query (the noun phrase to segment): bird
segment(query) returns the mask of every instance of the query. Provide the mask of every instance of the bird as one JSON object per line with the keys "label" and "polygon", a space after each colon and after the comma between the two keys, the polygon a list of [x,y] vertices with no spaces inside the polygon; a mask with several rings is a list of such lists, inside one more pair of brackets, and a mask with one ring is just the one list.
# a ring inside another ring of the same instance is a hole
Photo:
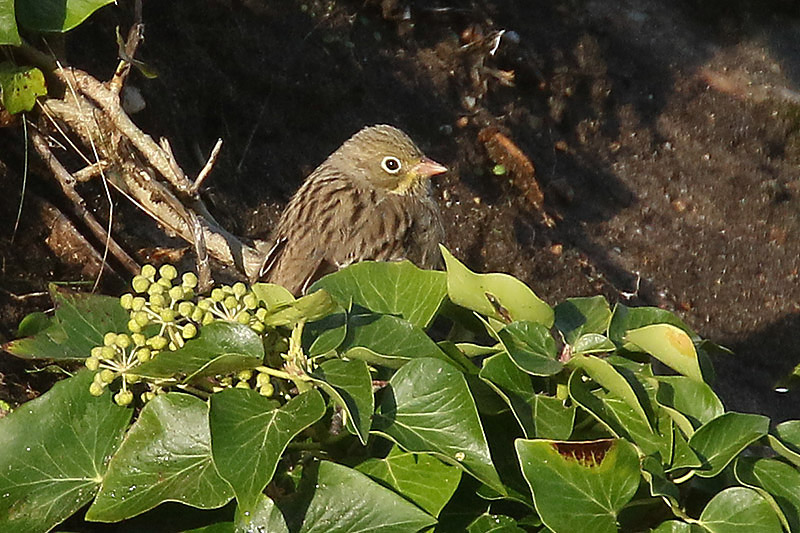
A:
{"label": "bird", "polygon": [[346,141],[310,174],[290,200],[282,214],[271,237],[272,248],[266,255],[259,273],[260,280],[283,286],[296,296],[303,294],[312,283],[324,275],[354,263],[367,260],[384,261],[409,260],[421,268],[435,268],[442,262],[439,247],[445,235],[439,208],[431,193],[430,177],[447,172],[446,167],[427,157],[406,133],[391,125],[381,124],[363,128]]}

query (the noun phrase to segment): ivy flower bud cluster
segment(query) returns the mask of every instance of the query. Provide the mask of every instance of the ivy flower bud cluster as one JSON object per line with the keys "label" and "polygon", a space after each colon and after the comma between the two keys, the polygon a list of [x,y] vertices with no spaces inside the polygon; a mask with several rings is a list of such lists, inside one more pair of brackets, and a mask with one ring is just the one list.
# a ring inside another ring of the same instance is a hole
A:
{"label": "ivy flower bud cluster", "polygon": [[239,282],[231,286],[224,285],[213,289],[209,297],[200,299],[197,304],[199,320],[203,325],[215,320],[223,320],[247,325],[257,333],[262,334],[267,330],[264,321],[268,314],[268,310],[264,307],[259,305],[259,300],[252,290],[243,283]]}

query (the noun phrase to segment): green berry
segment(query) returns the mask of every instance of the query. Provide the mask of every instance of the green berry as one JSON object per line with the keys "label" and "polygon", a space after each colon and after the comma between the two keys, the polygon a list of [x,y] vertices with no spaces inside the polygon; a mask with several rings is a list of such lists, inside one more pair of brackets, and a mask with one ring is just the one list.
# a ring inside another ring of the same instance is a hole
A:
{"label": "green berry", "polygon": [[274,392],[274,386],[269,382],[264,385],[260,387],[259,388],[258,390],[260,394],[264,396],[269,397],[273,396]]}
{"label": "green berry", "polygon": [[174,301],[179,301],[184,299],[185,294],[185,290],[180,286],[174,286],[168,290],[168,294],[170,298]]}
{"label": "green berry", "polygon": [[244,381],[240,381],[236,383],[235,388],[246,389],[251,389],[250,385],[246,382]]}
{"label": "green berry", "polygon": [[104,383],[108,384],[114,381],[115,375],[111,370],[107,369],[104,369],[99,372],[100,380]]}
{"label": "green berry", "polygon": [[163,336],[154,336],[147,341],[150,346],[155,350],[163,350],[167,346],[168,342],[167,338]]}
{"label": "green berry", "polygon": [[245,284],[241,282],[238,282],[233,285],[232,290],[233,294],[237,297],[240,298],[244,296],[247,292],[247,288]]}
{"label": "green berry", "polygon": [[151,280],[155,278],[156,273],[156,269],[152,264],[147,264],[142,267],[141,274],[142,276]]}
{"label": "green berry", "polygon": [[141,382],[141,377],[135,374],[131,374],[127,373],[124,375],[126,383],[130,384],[134,384],[139,382],[140,380]]}
{"label": "green berry", "polygon": [[189,323],[184,326],[181,332],[182,337],[187,340],[193,338],[197,335],[197,327],[193,324]]}
{"label": "green berry", "polygon": [[150,349],[145,347],[141,347],[136,352],[137,360],[142,363],[143,363],[151,359],[152,353]]}
{"label": "green berry", "polygon": [[193,309],[193,310],[191,314],[190,319],[196,322],[201,322],[206,313],[207,312],[203,310],[198,306]]}
{"label": "green berry", "polygon": [[225,299],[226,295],[222,288],[216,288],[211,291],[211,293],[210,297],[213,302],[217,303],[221,302]]}
{"label": "green berry", "polygon": [[151,285],[151,282],[143,276],[139,275],[133,277],[132,283],[132,287],[135,293],[143,293],[147,291]]}
{"label": "green berry", "polygon": [[204,300],[200,300],[197,304],[197,307],[204,311],[207,311],[211,309],[214,303],[214,301],[210,299],[202,299]]}
{"label": "green berry", "polygon": [[159,311],[164,308],[167,304],[166,299],[162,294],[152,294],[149,299],[151,307],[154,311]]}
{"label": "green berry", "polygon": [[262,307],[257,309],[255,313],[255,316],[258,320],[263,321],[267,317],[268,313],[267,309],[266,309]]}
{"label": "green berry", "polygon": [[110,346],[105,346],[101,348],[101,359],[110,360],[114,359],[116,355],[116,351],[114,347]]}
{"label": "green berry", "polygon": [[151,400],[155,397],[155,393],[151,391],[146,391],[142,393],[141,392],[140,398],[143,403],[145,403]]}
{"label": "green berry", "polygon": [[242,370],[237,373],[236,376],[239,380],[246,381],[250,380],[252,377],[252,370],[246,369],[247,370]]}
{"label": "green berry", "polygon": [[117,392],[114,396],[114,401],[117,405],[124,406],[128,405],[132,402],[133,398],[133,392],[126,390]]}
{"label": "green berry", "polygon": [[162,277],[157,280],[156,284],[159,285],[164,288],[165,291],[167,291],[174,286],[171,280]]}
{"label": "green berry", "polygon": [[252,317],[247,311],[240,311],[235,317],[236,321],[241,324],[246,325],[251,321]]}
{"label": "green berry", "polygon": [[100,362],[99,358],[92,356],[88,358],[87,358],[85,362],[86,367],[90,370],[92,371],[96,371],[99,367]]}
{"label": "green berry", "polygon": [[103,347],[99,346],[93,347],[90,353],[92,357],[100,358],[102,355],[102,351]]}
{"label": "green berry", "polygon": [[150,295],[161,294],[165,293],[167,289],[164,285],[157,283],[153,283],[148,287],[147,292]]}
{"label": "green berry", "polygon": [[150,317],[145,311],[139,311],[134,313],[132,317],[135,322],[141,327],[147,326],[150,322]]}
{"label": "green berry", "polygon": [[134,297],[131,293],[125,293],[127,294],[123,294],[120,298],[120,303],[123,308],[127,310],[131,309]]}
{"label": "green berry", "polygon": [[164,322],[174,322],[176,318],[177,314],[175,310],[170,308],[163,308],[159,313],[160,318]]}
{"label": "green berry", "polygon": [[238,305],[238,301],[236,297],[231,295],[226,297],[223,302],[223,305],[226,309],[231,310],[235,309]]}
{"label": "green berry", "polygon": [[255,321],[249,324],[251,329],[255,332],[261,334],[266,330],[266,326],[261,322]]}
{"label": "green berry", "polygon": [[133,342],[135,346],[140,347],[145,345],[146,341],[146,339],[144,335],[140,333],[133,333],[131,336]]}
{"label": "green berry", "polygon": [[140,333],[142,330],[142,326],[138,324],[135,320],[130,320],[127,325],[128,329],[133,333]]}
{"label": "green berry", "polygon": [[256,296],[252,293],[248,293],[241,299],[246,309],[251,310],[255,309],[258,305],[258,300]]}
{"label": "green berry", "polygon": [[183,301],[178,304],[177,310],[179,314],[183,317],[190,317],[193,313],[195,309],[195,305],[191,302]]}
{"label": "green berry", "polygon": [[177,269],[173,265],[169,264],[165,264],[160,267],[159,272],[160,276],[169,280],[173,280],[173,279],[177,278],[178,274]]}
{"label": "green berry", "polygon": [[116,339],[115,343],[119,348],[124,349],[128,348],[131,344],[131,337],[126,334],[119,334]]}
{"label": "green berry", "polygon": [[185,272],[182,277],[182,285],[186,288],[193,289],[197,286],[198,280],[197,276],[192,272]]}
{"label": "green berry", "polygon": [[212,313],[208,312],[203,317],[201,321],[202,326],[203,325],[207,325],[215,321],[215,319]]}
{"label": "green berry", "polygon": [[96,382],[94,382],[89,386],[89,391],[92,396],[98,396],[102,395],[104,391],[104,387]]}
{"label": "green berry", "polygon": [[256,386],[260,388],[261,387],[262,387],[268,383],[270,383],[270,378],[269,374],[259,372],[256,376]]}
{"label": "green berry", "polygon": [[131,311],[141,311],[145,306],[146,302],[145,298],[139,296],[134,298],[132,302]]}
{"label": "green berry", "polygon": [[103,342],[104,346],[108,347],[110,346],[114,346],[116,342],[117,333],[109,332],[104,335]]}

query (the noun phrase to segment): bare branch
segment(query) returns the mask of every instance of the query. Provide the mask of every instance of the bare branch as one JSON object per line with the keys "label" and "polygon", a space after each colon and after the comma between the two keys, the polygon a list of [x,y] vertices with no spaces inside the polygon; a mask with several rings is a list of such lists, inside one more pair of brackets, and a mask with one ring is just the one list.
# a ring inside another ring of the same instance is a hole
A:
{"label": "bare branch", "polygon": [[138,272],[140,268],[136,261],[127,254],[108,234],[105,229],[84,206],[83,200],[74,188],[75,178],[69,173],[52,153],[45,138],[37,130],[32,130],[31,136],[34,147],[53,173],[65,194],[72,202],[77,215],[84,221],[95,236],[100,240],[108,243],[109,250],[120,263],[130,272],[134,274]]}
{"label": "bare branch", "polygon": [[204,181],[209,174],[215,163],[223,143],[222,139],[218,139],[206,163],[198,175],[188,192],[191,196],[197,196],[198,192]]}

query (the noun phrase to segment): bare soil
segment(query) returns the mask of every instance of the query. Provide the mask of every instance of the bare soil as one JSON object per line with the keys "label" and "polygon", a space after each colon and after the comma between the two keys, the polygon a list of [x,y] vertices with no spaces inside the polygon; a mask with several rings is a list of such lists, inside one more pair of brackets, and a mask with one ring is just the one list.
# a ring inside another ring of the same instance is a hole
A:
{"label": "bare soil", "polygon": [[[523,279],[551,304],[570,296],[601,294],[628,305],[654,305],[674,311],[702,335],[732,349],[736,355],[716,357],[717,387],[729,409],[768,414],[777,421],[800,417],[798,393],[776,394],[774,385],[800,362],[800,265],[800,8],[788,1],[618,0],[424,2],[403,0],[282,2],[211,0],[203,2],[145,2],[146,40],[137,56],[159,72],[158,79],[132,78],[148,106],[133,118],[150,135],[167,137],[186,170],[197,173],[218,136],[226,142],[205,194],[217,217],[236,234],[263,239],[288,198],[317,164],[364,124],[390,123],[405,129],[431,156],[452,169],[434,184],[447,224],[449,248],[476,270],[508,272]],[[12,338],[19,319],[27,312],[47,307],[47,297],[34,295],[52,280],[92,280],[94,262],[77,246],[57,208],[69,210],[38,164],[32,163],[20,228],[11,239],[22,186],[22,139],[19,130],[0,130],[0,259],[0,340]],[[107,80],[116,64],[115,25],[129,26],[128,10],[109,6],[63,40],[50,40],[73,64]],[[534,163],[547,217],[521,192],[519,176],[497,176],[478,133],[490,125],[505,134]],[[177,246],[122,198],[115,198],[115,236],[143,261],[160,247]],[[25,364],[0,355],[0,397],[15,403],[36,394],[44,382]],[[109,211],[102,188],[90,183],[85,189],[90,204],[102,213]],[[99,289],[110,294],[122,290],[120,278],[107,274]],[[493,52],[491,33],[506,30]]]}

